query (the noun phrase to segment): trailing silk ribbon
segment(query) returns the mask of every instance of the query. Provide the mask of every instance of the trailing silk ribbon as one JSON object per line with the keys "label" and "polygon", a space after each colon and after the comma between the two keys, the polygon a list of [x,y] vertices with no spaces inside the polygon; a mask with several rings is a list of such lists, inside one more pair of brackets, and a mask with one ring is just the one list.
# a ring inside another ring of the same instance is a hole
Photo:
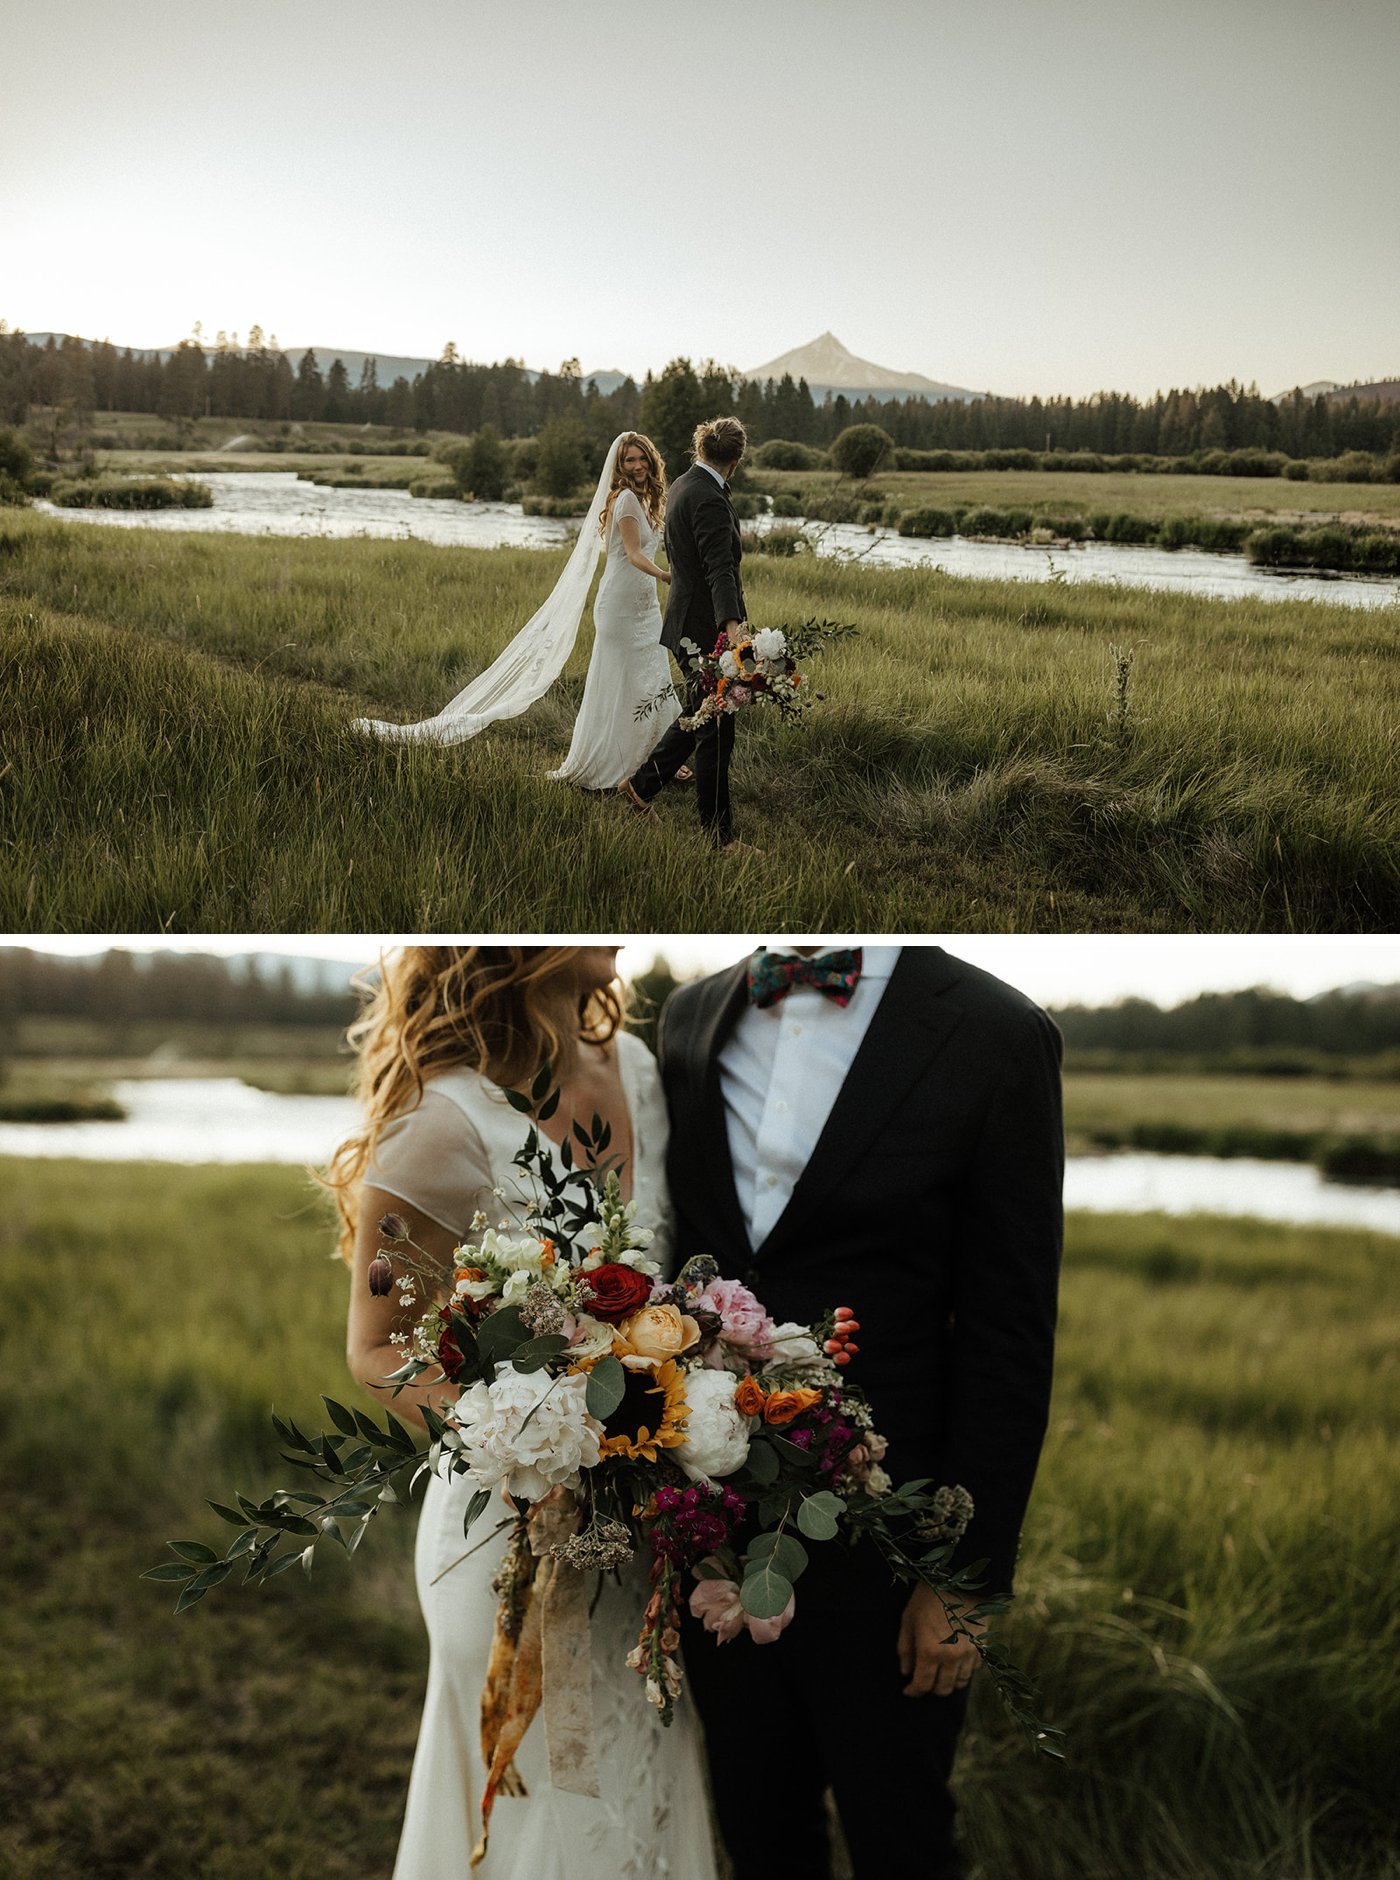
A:
{"label": "trailing silk ribbon", "polygon": [[593,1730],[588,1580],[584,1573],[551,1553],[551,1547],[577,1533],[580,1511],[576,1499],[568,1493],[537,1505],[526,1526],[527,1540],[513,1540],[503,1563],[493,1644],[482,1702],[482,1750],[488,1773],[481,1803],[482,1835],[470,1858],[472,1867],[479,1865],[487,1851],[490,1817],[497,1793],[524,1794],[525,1790],[512,1760],[537,1710],[543,1707],[551,1786],[592,1798],[600,1795]]}

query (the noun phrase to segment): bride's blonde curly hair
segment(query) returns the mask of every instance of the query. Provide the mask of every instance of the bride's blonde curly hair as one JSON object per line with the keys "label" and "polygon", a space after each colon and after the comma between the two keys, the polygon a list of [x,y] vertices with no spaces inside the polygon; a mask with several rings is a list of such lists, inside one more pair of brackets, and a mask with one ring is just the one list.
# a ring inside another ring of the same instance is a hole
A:
{"label": "bride's blonde curly hair", "polygon": [[547,1064],[561,1081],[571,1073],[581,1041],[607,1044],[623,1023],[623,1005],[617,982],[581,996],[573,1013],[563,993],[580,947],[472,946],[405,946],[382,958],[376,975],[365,974],[354,981],[366,1004],[346,1034],[359,1059],[355,1090],[366,1120],[335,1152],[321,1180],[334,1196],[340,1221],[339,1252],[348,1262],[353,1249],[360,1188],[377,1142],[385,1126],[418,1106],[428,1077],[454,1067],[469,1066],[503,1087],[528,1083]]}
{"label": "bride's blonde curly hair", "polygon": [[629,432],[624,434],[616,449],[611,484],[600,519],[600,535],[606,539],[617,496],[625,489],[634,488],[622,468],[628,450],[634,446],[641,448],[648,460],[648,478],[640,496],[652,526],[661,527],[667,485],[664,464],[658,449],[650,439],[641,433]]}

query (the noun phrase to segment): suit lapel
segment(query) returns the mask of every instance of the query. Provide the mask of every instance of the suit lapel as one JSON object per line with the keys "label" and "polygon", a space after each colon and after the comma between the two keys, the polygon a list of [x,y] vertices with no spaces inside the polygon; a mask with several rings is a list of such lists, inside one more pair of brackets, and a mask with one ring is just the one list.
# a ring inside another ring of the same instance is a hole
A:
{"label": "suit lapel", "polygon": [[776,1225],[756,1253],[766,1263],[819,1209],[823,1198],[847,1179],[934,1058],[943,1049],[964,1015],[955,988],[959,975],[956,963],[939,947],[904,947],[870,1026],[840,1090],[811,1157]]}
{"label": "suit lapel", "polygon": [[718,1219],[717,1225],[724,1239],[747,1254],[750,1250],[747,1227],[737,1198],[719,1071],[719,1053],[745,1003],[747,958],[706,982],[689,1049],[695,1086],[700,1093],[695,1132],[695,1149]]}

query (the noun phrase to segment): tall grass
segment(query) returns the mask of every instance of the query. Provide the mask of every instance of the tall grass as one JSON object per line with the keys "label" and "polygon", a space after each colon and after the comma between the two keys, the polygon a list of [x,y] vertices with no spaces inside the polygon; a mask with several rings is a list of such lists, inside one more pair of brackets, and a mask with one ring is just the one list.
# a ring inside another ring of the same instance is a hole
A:
{"label": "tall grass", "polygon": [[[551,588],[559,559],[537,551],[449,551],[418,543],[283,541],[78,528],[22,514],[0,530],[0,681],[10,706],[0,916],[8,929],[469,930],[1029,929],[1390,929],[1400,914],[1400,805],[1392,788],[1400,678],[1392,616],[1307,603],[1217,602],[1182,595],[954,580],[927,569],[875,570],[800,557],[754,564],[749,605],[757,621],[850,618],[862,632],[822,657],[811,676],[828,698],[799,729],[757,713],[740,729],[735,784],[740,831],[764,856],[720,862],[700,838],[688,797],[668,791],[659,829],[636,823],[618,800],[583,797],[544,778],[565,750],[589,651],[586,631],[560,685],[526,716],[452,750],[378,747],[349,732],[358,712],[410,716],[432,710],[486,663]],[[1130,713],[1115,692],[1122,648],[1132,647]]]}
{"label": "tall grass", "polygon": [[[959,1779],[974,1880],[1375,1880],[1400,1873],[1390,1792],[1400,1693],[1393,1670],[1400,1629],[1393,1541],[1400,1242],[1365,1234],[1194,1219],[1075,1217],[1070,1223],[1057,1391],[1007,1641],[1042,1681],[1053,1720],[1069,1733],[1068,1767],[1037,1764],[982,1692],[974,1710]],[[296,1171],[8,1162],[0,1250],[11,1280],[0,1328],[0,1462],[7,1488],[0,1556],[0,1871],[50,1876],[243,1875],[253,1849],[258,1869],[303,1880],[387,1873],[396,1837],[426,1667],[410,1572],[411,1521],[390,1510],[357,1559],[247,1596],[216,1597],[176,1622],[163,1591],[137,1579],[171,1534],[220,1536],[200,1501],[281,1481],[266,1419],[269,1407],[315,1422],[320,1390],[343,1396],[344,1271],[328,1260],[324,1212]]]}

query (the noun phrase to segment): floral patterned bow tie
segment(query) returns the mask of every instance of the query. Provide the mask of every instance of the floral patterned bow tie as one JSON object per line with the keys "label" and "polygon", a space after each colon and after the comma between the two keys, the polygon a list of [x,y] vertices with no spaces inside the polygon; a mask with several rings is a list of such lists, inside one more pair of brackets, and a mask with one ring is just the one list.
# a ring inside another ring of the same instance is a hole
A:
{"label": "floral patterned bow tie", "polygon": [[778,955],[762,950],[753,955],[748,965],[747,988],[750,1001],[760,1009],[778,1004],[797,985],[809,985],[842,1007],[848,1006],[861,974],[863,949],[857,947],[837,950],[813,957]]}

